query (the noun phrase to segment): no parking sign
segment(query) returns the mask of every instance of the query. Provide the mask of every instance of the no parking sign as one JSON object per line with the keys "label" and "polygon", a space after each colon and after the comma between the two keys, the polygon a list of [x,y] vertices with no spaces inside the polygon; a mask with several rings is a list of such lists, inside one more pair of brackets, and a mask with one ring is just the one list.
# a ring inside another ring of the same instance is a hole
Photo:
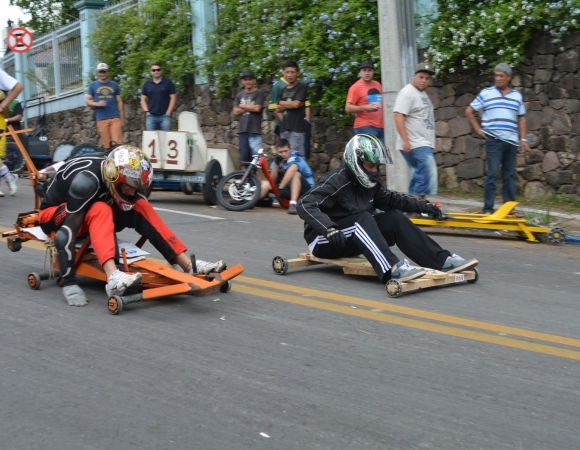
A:
{"label": "no parking sign", "polygon": [[24,53],[30,50],[32,46],[34,41],[33,34],[28,30],[24,28],[20,27],[15,27],[17,28],[12,28],[8,35],[7,40],[7,44],[9,48],[13,51],[17,53]]}

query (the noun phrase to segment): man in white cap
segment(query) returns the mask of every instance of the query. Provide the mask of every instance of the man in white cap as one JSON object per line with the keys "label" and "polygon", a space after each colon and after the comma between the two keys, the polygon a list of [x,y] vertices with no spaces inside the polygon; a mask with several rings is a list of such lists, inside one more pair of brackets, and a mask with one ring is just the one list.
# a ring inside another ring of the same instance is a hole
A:
{"label": "man in white cap", "polygon": [[86,105],[96,109],[96,115],[97,127],[105,150],[110,150],[112,142],[119,144],[123,144],[123,127],[125,126],[124,109],[119,86],[116,82],[109,80],[109,66],[105,63],[99,63],[96,68],[98,76],[98,80],[90,84],[86,98]]}
{"label": "man in white cap", "polygon": [[437,167],[433,152],[435,145],[435,122],[433,106],[425,90],[429,87],[434,72],[427,63],[420,63],[415,67],[415,71],[411,82],[398,92],[394,108],[394,118],[398,135],[395,147],[401,152],[411,169],[411,178],[408,191],[412,195],[423,200],[426,195],[437,195]]}

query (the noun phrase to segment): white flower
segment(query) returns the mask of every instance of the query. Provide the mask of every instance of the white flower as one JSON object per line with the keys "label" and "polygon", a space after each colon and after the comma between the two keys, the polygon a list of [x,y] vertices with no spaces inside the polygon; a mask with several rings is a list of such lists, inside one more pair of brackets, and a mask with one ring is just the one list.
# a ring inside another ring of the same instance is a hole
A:
{"label": "white flower", "polygon": [[501,28],[497,28],[496,33],[502,33],[505,31]]}

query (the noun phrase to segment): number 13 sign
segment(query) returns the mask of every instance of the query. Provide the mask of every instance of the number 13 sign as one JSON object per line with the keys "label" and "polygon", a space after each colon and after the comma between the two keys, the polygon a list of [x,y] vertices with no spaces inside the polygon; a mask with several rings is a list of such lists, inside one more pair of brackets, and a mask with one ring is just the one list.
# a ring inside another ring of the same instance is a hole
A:
{"label": "number 13 sign", "polygon": [[186,170],[188,165],[187,158],[187,133],[183,132],[143,131],[143,143],[142,148],[147,154],[154,169],[177,170]]}

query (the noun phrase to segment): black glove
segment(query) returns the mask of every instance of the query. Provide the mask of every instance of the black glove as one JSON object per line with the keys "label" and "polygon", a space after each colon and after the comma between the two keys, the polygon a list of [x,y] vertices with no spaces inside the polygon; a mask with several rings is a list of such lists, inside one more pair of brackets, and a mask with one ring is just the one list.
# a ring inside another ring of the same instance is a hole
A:
{"label": "black glove", "polygon": [[342,231],[335,228],[330,228],[327,232],[326,237],[328,240],[330,244],[339,248],[343,248],[346,247],[346,237]]}
{"label": "black glove", "polygon": [[432,203],[428,203],[426,207],[424,212],[430,215],[436,220],[441,220],[443,217],[442,211],[434,204]]}
{"label": "black glove", "polygon": [[279,155],[277,155],[274,160],[275,164],[278,165],[283,161],[283,158]]}

